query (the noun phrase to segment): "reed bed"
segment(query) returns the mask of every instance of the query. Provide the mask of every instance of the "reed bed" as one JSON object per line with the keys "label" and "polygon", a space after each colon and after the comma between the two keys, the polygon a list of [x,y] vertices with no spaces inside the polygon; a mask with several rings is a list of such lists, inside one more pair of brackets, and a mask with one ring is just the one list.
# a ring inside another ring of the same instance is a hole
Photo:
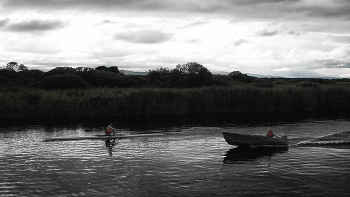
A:
{"label": "reed bed", "polygon": [[329,113],[350,112],[350,89],[346,86],[323,86],[315,88],[309,88],[293,86],[273,88],[262,88],[246,85],[248,86],[226,87],[211,87],[180,89],[142,88],[138,89],[134,88],[120,89],[96,89],[53,91],[37,90],[30,90],[26,89],[10,92],[0,92],[0,107],[1,113],[0,118],[7,119],[32,118],[101,118],[143,116],[171,116],[197,114],[232,113],[306,113]]}

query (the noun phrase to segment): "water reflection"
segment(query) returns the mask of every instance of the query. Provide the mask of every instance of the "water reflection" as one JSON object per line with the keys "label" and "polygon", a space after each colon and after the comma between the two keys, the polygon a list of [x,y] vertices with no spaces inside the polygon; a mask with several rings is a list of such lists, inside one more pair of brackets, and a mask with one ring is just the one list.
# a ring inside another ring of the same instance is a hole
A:
{"label": "water reflection", "polygon": [[[61,141],[44,143],[43,140],[50,137],[88,136],[100,134],[105,124],[90,133],[85,133],[83,127],[53,127],[52,132],[46,132],[45,127],[15,128],[0,129],[0,196],[116,196],[192,196],[288,196],[292,195],[297,196],[350,196],[349,173],[350,151],[346,149],[329,149],[314,147],[300,147],[292,146],[288,149],[250,149],[234,148],[226,143],[222,136],[222,127],[181,127],[178,131],[174,129],[166,133],[162,137],[120,140],[113,143],[103,140]],[[293,144],[302,140],[310,140],[338,131],[344,131],[350,129],[350,121],[303,122],[296,124],[280,124],[274,126],[275,130],[284,132],[279,135],[288,135]],[[263,125],[258,127],[233,127],[224,129],[249,134],[258,133],[267,127]],[[147,130],[151,132],[163,132],[163,130]],[[274,186],[266,188],[266,183]],[[133,131],[127,134],[133,134],[138,133]]]}
{"label": "water reflection", "polygon": [[283,153],[288,151],[288,147],[259,147],[255,148],[245,147],[237,147],[231,149],[226,152],[223,163],[238,163],[242,161],[252,161],[257,159],[261,157],[267,156],[270,157],[277,153]]}
{"label": "water reflection", "polygon": [[113,139],[106,139],[105,141],[105,145],[110,155],[112,155],[114,146],[117,144],[117,143],[115,139],[111,140]]}

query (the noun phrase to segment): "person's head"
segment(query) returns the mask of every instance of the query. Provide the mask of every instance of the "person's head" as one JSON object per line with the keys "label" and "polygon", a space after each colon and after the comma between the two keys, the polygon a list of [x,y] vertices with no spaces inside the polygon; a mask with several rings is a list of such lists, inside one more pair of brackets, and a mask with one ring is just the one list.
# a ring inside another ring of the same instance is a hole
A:
{"label": "person's head", "polygon": [[269,126],[268,131],[272,131],[270,127]]}

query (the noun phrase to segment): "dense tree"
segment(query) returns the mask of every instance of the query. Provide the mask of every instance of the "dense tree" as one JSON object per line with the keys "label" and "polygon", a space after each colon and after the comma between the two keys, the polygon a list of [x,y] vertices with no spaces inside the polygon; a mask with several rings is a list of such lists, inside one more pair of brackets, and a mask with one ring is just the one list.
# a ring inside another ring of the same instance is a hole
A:
{"label": "dense tree", "polygon": [[164,68],[162,67],[154,70],[150,70],[146,77],[147,77],[150,83],[157,87],[167,87],[169,82],[169,76],[171,72],[168,68]]}
{"label": "dense tree", "polygon": [[16,72],[21,71],[28,70],[28,68],[22,64],[18,64],[17,62],[11,62],[7,63],[7,64],[5,69],[10,71],[14,71]]}
{"label": "dense tree", "polygon": [[88,72],[95,69],[88,67],[78,67],[74,69],[76,70],[75,71],[78,73],[83,73]]}
{"label": "dense tree", "polygon": [[213,75],[213,85],[218,86],[227,86],[234,83],[235,81],[226,75]]}
{"label": "dense tree", "polygon": [[209,70],[200,64],[195,62],[191,62],[181,65],[177,65],[174,71],[180,73],[181,73],[180,81],[181,80],[183,80],[179,83],[184,87],[194,87],[207,86],[212,85],[213,81],[212,74]]}
{"label": "dense tree", "polygon": [[[222,86],[239,85],[245,83],[251,83],[251,86],[262,88],[272,88],[280,84],[293,85],[304,87],[317,87],[318,84],[334,83],[340,80],[345,82],[349,79],[335,79],[331,80],[325,79],[286,79],[266,78],[257,78],[243,74],[239,71],[234,71],[226,75],[213,75],[209,70],[199,63],[194,62],[178,65],[173,69],[161,67],[153,70],[149,70],[148,75],[126,75],[120,72],[117,66],[108,67],[104,66],[100,66],[96,68],[82,67],[75,68],[69,67],[58,67],[46,72],[38,70],[30,70],[23,65],[16,62],[10,62],[0,70],[0,90],[15,89],[19,90],[26,87],[42,89],[60,89],[98,87],[118,88],[141,87],[176,88],[190,88],[208,86]],[[310,83],[300,83],[305,81]]]}
{"label": "dense tree", "polygon": [[[2,85],[19,86],[24,86],[37,80],[38,80],[38,73],[34,71],[30,70],[28,70],[28,68],[22,64],[18,64],[17,62],[9,62],[5,68],[0,70],[0,82],[2,82]],[[43,73],[42,71],[39,72]]]}
{"label": "dense tree", "polygon": [[60,74],[62,75],[67,74],[76,74],[76,70],[74,68],[70,67],[57,67],[45,73],[41,76],[41,79],[43,79],[49,76]]}
{"label": "dense tree", "polygon": [[10,81],[8,77],[7,78],[7,73],[3,72],[5,70],[0,70],[0,84],[4,85],[5,84],[6,84]]}
{"label": "dense tree", "polygon": [[22,64],[19,65],[17,70],[20,71],[24,71],[28,70],[28,68]]}
{"label": "dense tree", "polygon": [[107,67],[105,66],[99,66],[94,69],[96,70],[100,70],[112,72],[118,74],[122,73],[120,72],[118,67],[116,66]]}
{"label": "dense tree", "polygon": [[94,68],[86,67],[79,67],[75,68],[75,73],[73,73],[81,77],[85,80],[87,77],[88,73],[93,71],[95,70]]}
{"label": "dense tree", "polygon": [[178,64],[176,67],[176,71],[177,70],[184,74],[200,75],[203,74],[211,74],[211,72],[206,68],[200,64],[195,62],[188,62],[190,63],[182,64],[183,65]]}
{"label": "dense tree", "polygon": [[15,71],[16,68],[18,68],[18,63],[16,62],[11,62],[7,63],[7,64],[5,69],[11,71]]}
{"label": "dense tree", "polygon": [[124,78],[129,79],[131,80],[129,80],[129,84],[130,86],[128,87],[147,87],[149,84],[147,78],[145,76],[137,75],[132,75],[128,76],[124,76]]}
{"label": "dense tree", "polygon": [[237,81],[245,83],[249,83],[253,81],[255,78],[256,80],[256,77],[248,76],[247,74],[243,74],[239,71],[234,71],[228,74],[228,76],[234,80]]}
{"label": "dense tree", "polygon": [[12,70],[5,69],[1,69],[0,72],[0,76],[1,76],[9,80],[14,78],[16,76],[16,72]]}
{"label": "dense tree", "polygon": [[33,72],[29,70],[23,70],[25,71],[18,72],[16,75],[16,80],[19,84],[24,85],[28,85],[26,84],[32,83],[36,81],[37,81],[37,79],[34,72]]}
{"label": "dense tree", "polygon": [[101,70],[108,71],[108,68],[105,66],[99,66],[94,69],[96,70]]}
{"label": "dense tree", "polygon": [[43,88],[48,90],[65,89],[85,88],[86,88],[90,85],[80,77],[76,75],[72,74],[53,74],[55,75],[48,76],[43,79],[42,80],[42,86]]}
{"label": "dense tree", "polygon": [[84,80],[86,81],[95,87],[109,87],[113,88],[124,87],[130,87],[137,86],[137,82],[129,77],[106,70],[91,70],[84,75]]}
{"label": "dense tree", "polygon": [[121,72],[120,72],[118,67],[116,66],[111,66],[113,67],[109,67],[108,70],[109,71],[117,74],[121,74]]}
{"label": "dense tree", "polygon": [[213,80],[211,72],[206,68],[200,64],[194,62],[190,62],[182,65],[177,65],[175,69],[171,70],[167,68],[159,68],[154,70],[150,70],[147,76],[151,85],[158,87],[195,87],[208,86],[213,84]]}

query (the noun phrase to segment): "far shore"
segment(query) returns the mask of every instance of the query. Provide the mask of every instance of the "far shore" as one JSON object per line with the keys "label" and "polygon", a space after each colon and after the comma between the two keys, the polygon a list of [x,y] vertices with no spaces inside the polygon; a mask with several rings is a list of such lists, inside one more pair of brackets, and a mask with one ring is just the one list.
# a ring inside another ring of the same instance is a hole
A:
{"label": "far shore", "polygon": [[199,115],[224,113],[233,114],[262,114],[266,113],[287,114],[300,114],[304,113],[313,114],[336,114],[345,113],[350,111],[350,87],[333,84],[316,87],[282,86],[271,88],[263,88],[251,85],[224,87],[176,88],[126,88],[110,89],[106,88],[98,89],[80,89],[47,91],[47,90],[24,89],[8,92],[0,92],[0,99],[1,119],[22,119],[29,118],[46,119],[95,118],[141,117],[157,117]]}

